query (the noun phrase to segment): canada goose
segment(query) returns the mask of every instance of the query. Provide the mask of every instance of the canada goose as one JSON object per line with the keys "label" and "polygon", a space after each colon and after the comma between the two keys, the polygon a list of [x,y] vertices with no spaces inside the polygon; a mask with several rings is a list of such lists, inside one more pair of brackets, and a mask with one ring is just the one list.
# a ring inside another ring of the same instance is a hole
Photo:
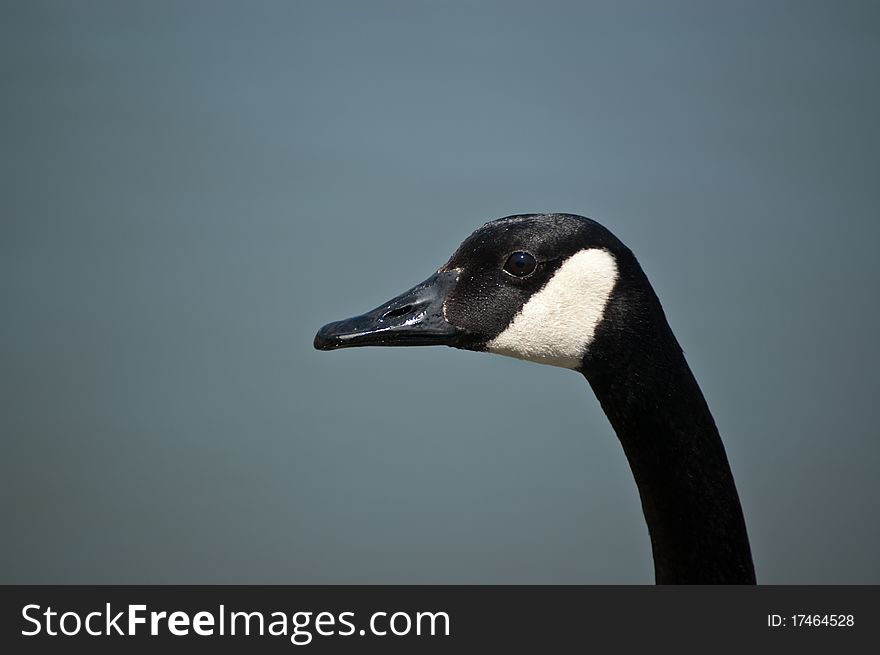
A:
{"label": "canada goose", "polygon": [[467,238],[444,266],[425,281],[366,314],[325,325],[315,336],[314,347],[321,350],[370,345],[391,346],[444,345],[470,350],[491,352],[576,370],[586,377],[620,440],[638,487],[651,540],[657,584],[754,584],[755,576],[742,510],[723,444],[701,391],[670,328],[658,298],[632,252],[607,229],[589,218],[568,214],[513,215],[486,223]]}

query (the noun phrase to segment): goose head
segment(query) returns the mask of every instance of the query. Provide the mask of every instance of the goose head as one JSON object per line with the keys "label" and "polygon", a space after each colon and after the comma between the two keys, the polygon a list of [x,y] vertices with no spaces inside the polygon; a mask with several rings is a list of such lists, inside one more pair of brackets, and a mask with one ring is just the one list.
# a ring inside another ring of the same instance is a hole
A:
{"label": "goose head", "polygon": [[[472,233],[437,272],[408,291],[359,316],[327,324],[315,336],[314,347],[323,350],[362,346],[445,345],[467,350],[484,351],[581,371],[605,358],[594,346],[601,326],[610,320],[638,319],[651,294],[639,293],[642,274],[632,254],[610,231],[591,219],[570,214],[530,214],[510,216],[489,222]],[[605,330],[609,347],[619,340],[620,333],[613,325]],[[624,332],[631,328],[618,324]]]}

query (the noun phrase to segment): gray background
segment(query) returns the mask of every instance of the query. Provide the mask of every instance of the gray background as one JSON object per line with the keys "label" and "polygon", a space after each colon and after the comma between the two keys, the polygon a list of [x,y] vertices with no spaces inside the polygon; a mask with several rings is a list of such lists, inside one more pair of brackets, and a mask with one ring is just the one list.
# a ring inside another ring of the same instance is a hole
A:
{"label": "gray background", "polygon": [[652,280],[720,425],[740,489],[760,580],[767,583],[879,583],[877,379],[880,107],[880,10],[871,2],[584,3],[362,2],[211,3],[145,2],[4,2],[0,8],[2,178],[0,242],[0,384],[2,415],[0,582],[13,583],[647,583],[653,580],[649,543],[635,487],[620,447],[584,380],[568,371],[443,348],[315,352],[310,341],[321,324],[366,310],[428,276],[482,221],[512,213],[566,210],[599,219],[632,247]]}

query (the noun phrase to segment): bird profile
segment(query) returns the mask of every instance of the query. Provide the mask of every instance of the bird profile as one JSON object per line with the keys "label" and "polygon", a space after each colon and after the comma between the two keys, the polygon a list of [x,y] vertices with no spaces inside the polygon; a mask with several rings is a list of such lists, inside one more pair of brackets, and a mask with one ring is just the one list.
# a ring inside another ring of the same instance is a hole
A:
{"label": "bird profile", "polygon": [[755,575],[743,514],[728,460],[713,418],[652,287],[632,252],[606,228],[591,219],[571,214],[529,214],[504,217],[487,223],[470,235],[437,272],[408,291],[362,315],[324,325],[314,338],[315,349],[324,350],[363,346],[445,345],[466,350],[489,352],[574,370],[584,375],[619,438],[635,479],[650,535],[657,584],[754,584]]}

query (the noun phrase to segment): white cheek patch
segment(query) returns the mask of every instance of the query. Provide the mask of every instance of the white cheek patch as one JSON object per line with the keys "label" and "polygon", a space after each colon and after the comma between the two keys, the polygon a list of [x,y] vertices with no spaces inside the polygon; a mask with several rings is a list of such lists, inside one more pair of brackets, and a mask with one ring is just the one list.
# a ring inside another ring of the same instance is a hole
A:
{"label": "white cheek patch", "polygon": [[593,339],[618,276],[616,262],[611,254],[602,249],[586,249],[573,255],[563,263],[546,285],[529,299],[505,330],[486,345],[487,351],[545,364],[569,368],[579,368],[587,348]]}

